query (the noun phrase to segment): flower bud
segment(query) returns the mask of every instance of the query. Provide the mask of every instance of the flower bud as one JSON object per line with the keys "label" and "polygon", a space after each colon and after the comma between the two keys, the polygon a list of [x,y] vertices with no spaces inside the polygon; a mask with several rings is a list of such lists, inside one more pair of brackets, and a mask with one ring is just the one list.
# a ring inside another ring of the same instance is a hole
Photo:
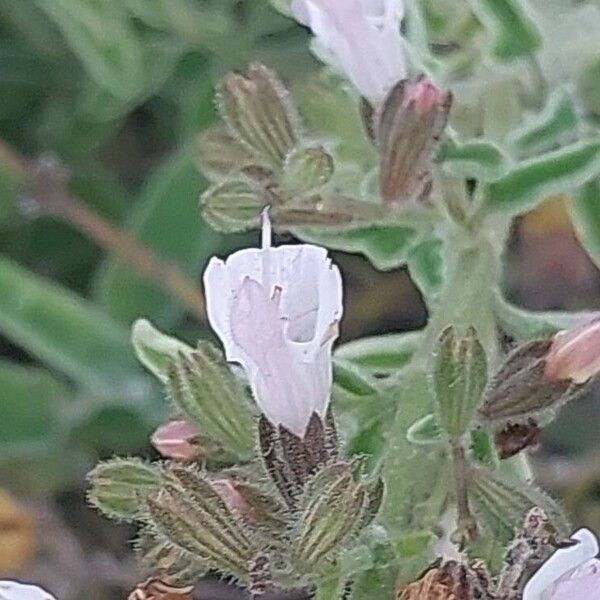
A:
{"label": "flower bud", "polygon": [[247,178],[230,180],[218,184],[205,191],[200,200],[202,215],[207,223],[217,231],[228,233],[240,232],[257,228],[260,224],[260,215],[268,200],[265,190]]}
{"label": "flower bud", "polygon": [[600,372],[600,316],[595,318],[571,329],[557,333],[554,337],[549,350],[545,358],[545,376],[552,381],[569,380],[579,384],[586,383],[591,378]]}
{"label": "flower bud", "polygon": [[321,561],[333,557],[335,553],[342,549],[349,539],[370,523],[379,509],[383,494],[383,482],[365,483],[358,480],[353,472],[354,466],[348,463],[336,463],[324,467],[308,485],[301,504],[301,521],[298,536],[294,542],[294,556],[301,569],[313,570]]}
{"label": "flower bud", "polygon": [[398,600],[424,600],[428,598],[443,600],[470,600],[476,598],[492,598],[491,592],[493,588],[491,578],[484,566],[479,562],[467,564],[452,560],[441,564],[433,567],[426,571],[418,581],[411,584],[399,593]]}
{"label": "flower bud", "polygon": [[334,168],[333,158],[326,152],[324,148],[320,147],[301,148],[291,153],[286,160],[281,186],[282,190],[298,193],[304,193],[317,190],[329,182],[333,174]]}
{"label": "flower bud", "polygon": [[484,395],[484,401],[479,411],[479,417],[484,423],[504,425],[526,422],[531,418],[557,409],[581,393],[585,387],[570,379],[550,380],[546,374],[546,360],[552,344],[552,340],[535,340],[522,346],[509,355],[498,372],[491,380]]}
{"label": "flower bud", "polygon": [[172,420],[158,427],[152,436],[151,443],[163,457],[187,462],[195,460],[201,456],[201,448],[198,442],[200,433],[197,427],[184,420]]}
{"label": "flower bud", "polygon": [[434,374],[433,378],[441,425],[452,439],[458,439],[465,433],[473,417],[473,413],[481,400],[481,396],[487,380],[487,362],[485,352],[478,339],[475,330],[471,327],[462,338],[451,326],[442,334],[436,356]]}
{"label": "flower bud", "polygon": [[230,511],[239,515],[250,521],[252,520],[251,507],[237,487],[232,479],[228,478],[214,479],[209,483],[213,489],[221,498]]}
{"label": "flower bud", "polygon": [[88,500],[108,516],[112,518],[126,520],[133,520],[140,517],[145,511],[145,501],[148,495],[158,490],[164,480],[161,470],[138,459],[115,459],[98,464],[88,475],[91,487],[88,493]]}
{"label": "flower bud", "polygon": [[298,118],[287,91],[275,74],[263,65],[252,64],[246,77],[233,73],[226,76],[220,85],[219,96],[221,112],[234,138],[244,145],[253,157],[265,166],[276,168],[280,168],[289,152],[295,147],[297,140],[296,122]]}
{"label": "flower bud", "polygon": [[159,536],[214,568],[231,572],[242,577],[246,577],[252,557],[255,553],[249,533],[241,521],[232,514],[210,483],[201,477],[199,473],[181,467],[170,469],[169,474],[173,479],[173,483],[167,483],[158,493],[148,497],[148,507],[151,524]]}
{"label": "flower bud", "polygon": [[421,198],[429,193],[431,185],[429,170],[438,140],[446,125],[452,101],[451,93],[440,90],[431,82],[421,78],[415,81],[403,80],[393,88],[375,117],[376,121],[374,129],[380,153],[380,191],[383,201],[390,204],[397,204]]}
{"label": "flower bud", "polygon": [[219,446],[225,452],[241,458],[246,458],[253,453],[253,436],[254,424],[247,393],[242,384],[225,363],[220,352],[211,343],[202,341],[191,355],[179,354],[169,367],[167,390],[171,400],[188,421],[201,429],[202,434]]}

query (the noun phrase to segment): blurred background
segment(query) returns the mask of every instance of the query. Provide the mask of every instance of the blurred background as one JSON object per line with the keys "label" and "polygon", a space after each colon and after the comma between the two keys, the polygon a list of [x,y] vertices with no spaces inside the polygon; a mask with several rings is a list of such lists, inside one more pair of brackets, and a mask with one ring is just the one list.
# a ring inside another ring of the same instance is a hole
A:
{"label": "blurred background", "polygon": [[[128,342],[130,324],[144,315],[161,328],[190,342],[208,335],[197,290],[207,258],[256,242],[257,235],[225,237],[214,232],[199,218],[198,198],[206,183],[197,171],[198,135],[215,121],[214,85],[226,71],[244,68],[250,58],[276,68],[294,88],[315,77],[320,68],[308,51],[308,33],[271,8],[267,0],[0,0],[0,578],[13,577],[43,583],[62,600],[124,598],[139,578],[128,541],[133,531],[100,518],[85,502],[85,474],[99,459],[118,454],[153,456],[148,434],[169,414],[158,385],[137,363]],[[561,198],[553,198],[515,225],[507,255],[506,290],[513,302],[534,309],[600,308],[600,275],[579,246]],[[565,501],[573,520],[600,529],[600,401],[597,393],[568,408],[555,426],[548,431],[534,459],[541,481]],[[403,270],[378,273],[360,256],[336,254],[346,280],[348,300],[342,338],[419,328],[428,316],[418,293]],[[199,598],[231,598],[221,584],[207,583]]]}

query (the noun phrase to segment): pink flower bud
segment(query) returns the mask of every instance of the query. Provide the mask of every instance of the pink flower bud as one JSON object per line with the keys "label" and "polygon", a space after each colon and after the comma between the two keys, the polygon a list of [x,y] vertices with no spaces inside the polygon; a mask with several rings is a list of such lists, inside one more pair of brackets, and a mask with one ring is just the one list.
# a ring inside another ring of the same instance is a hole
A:
{"label": "pink flower bud", "polygon": [[195,426],[184,420],[173,420],[159,426],[152,436],[151,443],[163,457],[183,461],[191,461],[198,458],[201,454],[200,447],[198,443],[199,431]]}
{"label": "pink flower bud", "polygon": [[221,498],[229,510],[248,520],[252,521],[252,508],[241,493],[233,480],[228,478],[224,478],[211,481],[211,486],[214,490]]}
{"label": "pink flower bud", "polygon": [[393,88],[375,114],[375,135],[380,155],[380,192],[384,201],[389,204],[399,204],[425,197],[431,189],[431,177],[429,173],[439,139],[446,126],[452,101],[452,94],[439,88],[432,82],[423,78],[414,81],[403,80]]}
{"label": "pink flower bud", "polygon": [[555,337],[545,360],[545,376],[551,380],[565,380],[569,379],[580,384],[587,382],[590,378],[600,372],[600,317],[596,317],[591,320],[566,331],[559,332]]}
{"label": "pink flower bud", "polygon": [[405,107],[410,108],[414,108],[420,116],[425,116],[434,111],[442,110],[445,111],[449,101],[449,93],[440,89],[432,82],[423,78],[413,82],[408,82],[405,87],[404,102]]}

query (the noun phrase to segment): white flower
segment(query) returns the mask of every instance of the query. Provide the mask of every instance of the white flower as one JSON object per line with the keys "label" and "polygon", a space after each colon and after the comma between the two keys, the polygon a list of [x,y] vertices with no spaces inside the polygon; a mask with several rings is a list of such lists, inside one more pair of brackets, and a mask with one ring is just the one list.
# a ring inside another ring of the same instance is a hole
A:
{"label": "white flower", "polygon": [[20,583],[15,581],[7,580],[0,580],[0,600],[56,600],[53,596],[41,588],[34,585]]}
{"label": "white flower", "polygon": [[342,314],[342,283],[339,271],[331,262],[325,249],[310,245],[290,245],[274,248],[270,246],[270,225],[266,216],[263,222],[263,249],[241,249],[224,262],[213,256],[204,274],[208,318],[211,325],[223,343],[227,360],[241,364],[247,373],[256,401],[267,419],[276,426],[280,424],[301,437],[313,413],[324,416],[330,399],[332,379],[332,345],[338,334],[338,324]]}
{"label": "white flower", "polygon": [[599,550],[598,543],[593,533],[586,529],[581,529],[572,536],[572,540],[578,542],[574,545],[557,550],[542,566],[527,584],[524,591],[523,600],[600,600],[600,561],[596,557]]}
{"label": "white flower", "polygon": [[400,34],[400,25],[404,11],[404,0],[293,0],[292,9],[297,20],[311,28],[317,40],[316,52],[321,59],[331,64],[343,72],[363,96],[373,103],[382,102],[393,86],[407,76],[406,53],[403,40]]}

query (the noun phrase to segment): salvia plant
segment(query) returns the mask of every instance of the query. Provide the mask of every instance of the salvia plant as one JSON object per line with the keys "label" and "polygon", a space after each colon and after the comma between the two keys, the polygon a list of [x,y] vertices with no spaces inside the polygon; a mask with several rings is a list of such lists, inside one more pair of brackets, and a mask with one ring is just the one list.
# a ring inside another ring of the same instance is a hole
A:
{"label": "salvia plant", "polygon": [[[600,141],[589,89],[561,73],[556,48],[561,25],[548,17],[558,3],[548,1],[537,11],[520,0],[429,2],[390,0],[296,0],[275,2],[277,8],[312,30],[314,54],[328,65],[319,79],[292,92],[285,78],[259,62],[223,78],[216,94],[222,122],[201,136],[199,167],[212,184],[199,201],[203,218],[221,232],[262,229],[261,245],[210,261],[203,278],[208,318],[219,344],[203,341],[192,348],[140,319],[132,330],[136,356],[163,383],[174,417],[157,430],[152,441],[165,460],[152,463],[121,457],[100,464],[90,473],[90,501],[110,517],[139,524],[138,553],[147,570],[174,594],[188,595],[195,579],[212,570],[247,587],[254,598],[275,590],[303,589],[320,599],[425,598],[592,598],[599,588],[596,539],[588,530],[573,533],[562,507],[534,483],[525,452],[564,405],[586,393],[600,368],[600,321],[592,314],[536,314],[513,306],[502,294],[503,253],[513,220],[552,195],[563,194],[590,255],[598,260]],[[357,340],[334,348],[343,311],[343,277],[325,248],[362,253],[381,271],[406,265],[427,304],[430,318],[424,330]],[[590,2],[566,14],[600,21],[597,5]],[[291,233],[303,243],[273,243],[272,230]]]}

